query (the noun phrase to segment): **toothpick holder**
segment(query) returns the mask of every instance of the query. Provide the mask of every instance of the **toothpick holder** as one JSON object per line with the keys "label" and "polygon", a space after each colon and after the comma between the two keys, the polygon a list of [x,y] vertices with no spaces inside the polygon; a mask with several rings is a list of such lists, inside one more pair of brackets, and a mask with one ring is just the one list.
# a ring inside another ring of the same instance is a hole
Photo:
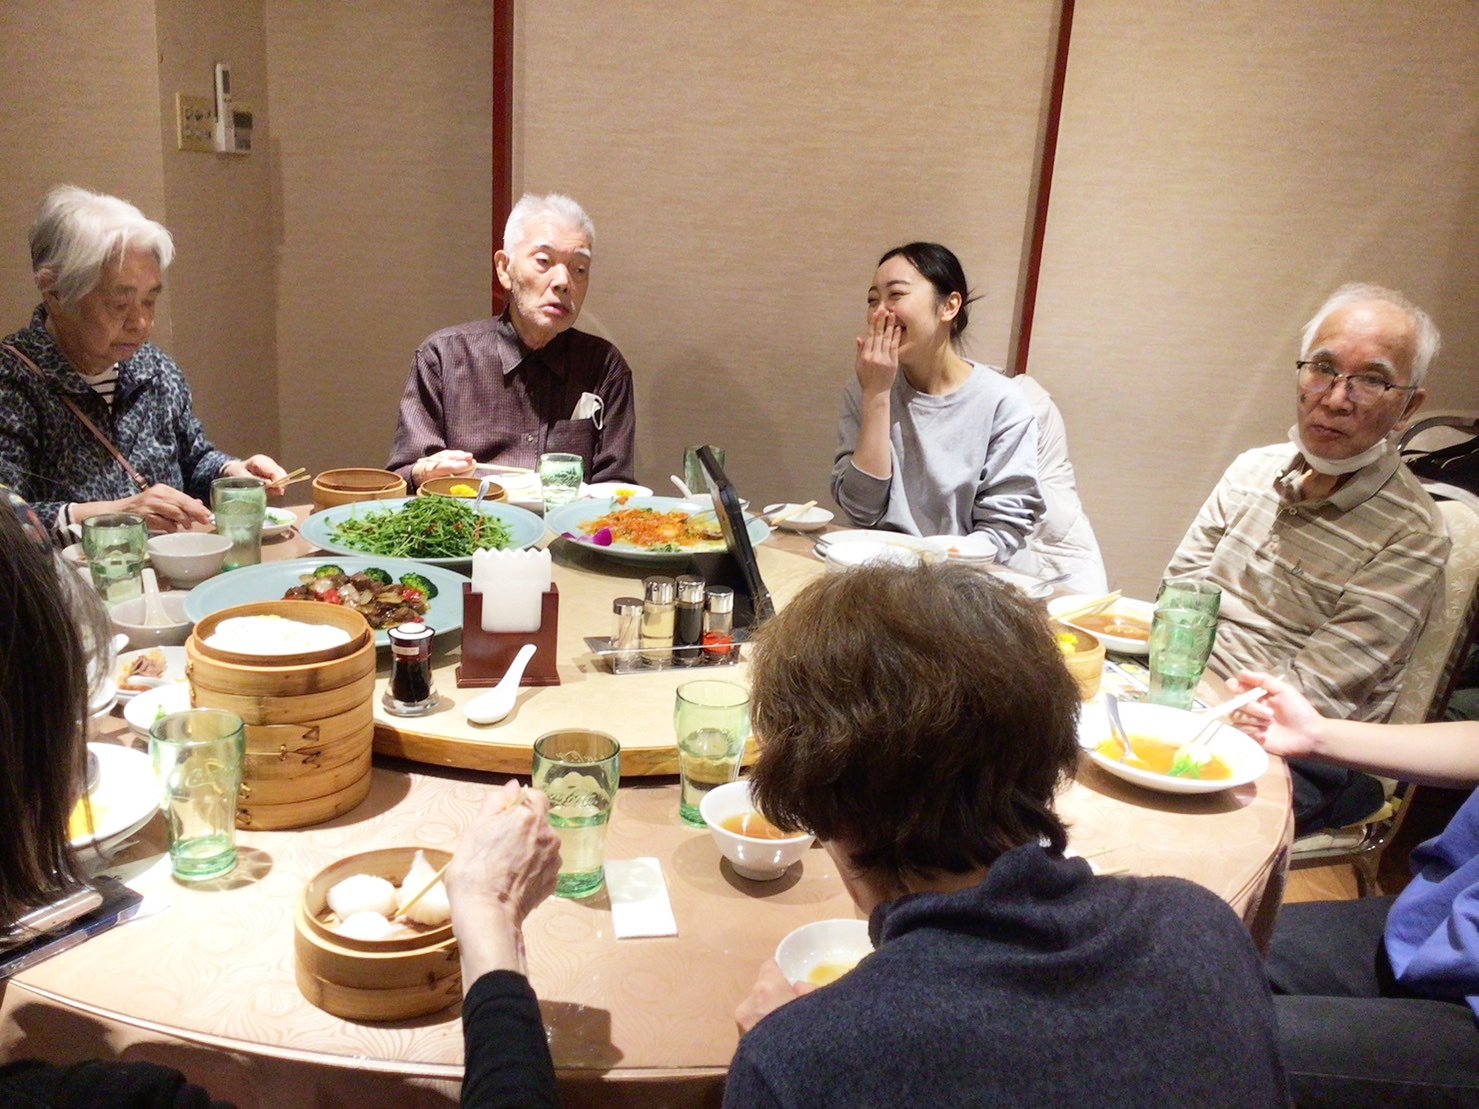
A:
{"label": "toothpick holder", "polygon": [[519,686],[544,686],[561,684],[558,673],[557,640],[559,599],[557,586],[553,584],[542,596],[540,629],[533,632],[486,632],[482,630],[482,612],[483,594],[474,592],[469,581],[463,584],[463,617],[461,662],[456,670],[456,684],[460,687],[489,687],[499,683],[523,645],[533,641],[538,648],[526,668]]}

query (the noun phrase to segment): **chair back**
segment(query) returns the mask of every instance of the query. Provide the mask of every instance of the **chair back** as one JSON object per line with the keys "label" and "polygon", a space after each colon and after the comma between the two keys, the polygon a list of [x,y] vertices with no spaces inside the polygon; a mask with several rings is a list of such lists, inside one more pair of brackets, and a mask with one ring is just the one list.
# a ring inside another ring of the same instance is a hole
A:
{"label": "chair back", "polygon": [[1403,688],[1389,720],[1394,723],[1416,723],[1441,717],[1450,694],[1451,679],[1461,665],[1471,642],[1479,607],[1479,513],[1457,501],[1438,502],[1452,543],[1452,551],[1444,572],[1443,588],[1434,603],[1405,671]]}

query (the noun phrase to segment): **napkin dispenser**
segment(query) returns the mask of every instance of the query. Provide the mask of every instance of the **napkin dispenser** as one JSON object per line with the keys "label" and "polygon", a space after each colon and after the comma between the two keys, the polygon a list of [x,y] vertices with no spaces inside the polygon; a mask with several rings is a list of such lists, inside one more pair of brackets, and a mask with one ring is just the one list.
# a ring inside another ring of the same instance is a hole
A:
{"label": "napkin dispenser", "polygon": [[558,589],[553,583],[541,597],[541,621],[537,632],[486,632],[481,629],[485,596],[473,591],[472,583],[463,583],[463,631],[461,661],[456,671],[456,682],[459,687],[486,687],[498,684],[525,643],[536,643],[538,649],[527,665],[519,686],[560,685],[556,650],[559,600]]}
{"label": "napkin dispenser", "polygon": [[523,644],[533,642],[539,647],[520,681],[521,686],[559,685],[557,664],[558,588],[552,583],[550,552],[546,551],[477,551],[473,556],[472,581],[463,585],[463,625],[462,660],[455,673],[458,687],[492,686],[499,683]]}

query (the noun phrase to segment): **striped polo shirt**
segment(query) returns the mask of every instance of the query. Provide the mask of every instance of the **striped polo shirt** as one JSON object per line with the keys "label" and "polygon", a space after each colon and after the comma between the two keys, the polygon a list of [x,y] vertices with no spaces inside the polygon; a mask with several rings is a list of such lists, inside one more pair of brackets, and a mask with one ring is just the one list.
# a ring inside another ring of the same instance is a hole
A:
{"label": "striped polo shirt", "polygon": [[1199,512],[1168,567],[1167,576],[1194,576],[1215,582],[1223,591],[1216,643],[1210,668],[1224,678],[1242,667],[1285,673],[1323,714],[1360,720],[1386,721],[1401,689],[1404,669],[1440,587],[1450,544],[1437,506],[1393,450],[1352,475],[1326,500],[1299,501],[1297,489],[1307,466],[1294,447],[1286,443],[1251,450],[1236,458]]}

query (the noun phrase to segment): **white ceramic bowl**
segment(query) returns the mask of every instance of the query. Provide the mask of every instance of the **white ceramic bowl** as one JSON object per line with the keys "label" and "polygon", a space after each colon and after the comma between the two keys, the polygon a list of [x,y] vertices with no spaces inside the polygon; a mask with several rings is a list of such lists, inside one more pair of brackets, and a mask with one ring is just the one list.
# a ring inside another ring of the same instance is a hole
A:
{"label": "white ceramic bowl", "polygon": [[705,821],[718,848],[740,876],[757,881],[768,881],[781,877],[788,868],[800,860],[815,838],[809,832],[785,839],[759,839],[733,833],[721,827],[722,822],[731,817],[759,810],[751,801],[749,780],[738,780],[717,787],[705,795],[700,803],[700,813]]}
{"label": "white ceramic bowl", "polygon": [[171,623],[161,626],[145,626],[144,621],[144,597],[140,596],[118,603],[110,612],[115,629],[128,636],[130,649],[139,649],[158,646],[178,646],[183,644],[189,635],[194,623],[185,613],[186,591],[170,590],[161,593],[161,600],[167,615],[171,618]]}
{"label": "white ceramic bowl", "polygon": [[823,965],[852,967],[873,951],[867,921],[854,919],[830,919],[807,924],[793,931],[783,938],[777,947],[774,957],[782,972],[793,985],[808,982],[813,971]]}
{"label": "white ceramic bowl", "polygon": [[88,566],[88,560],[82,543],[78,542],[64,547],[61,552],[61,557],[70,565],[85,570]]}
{"label": "white ceramic bowl", "polygon": [[[800,532],[811,532],[823,528],[834,519],[834,514],[830,511],[815,505],[805,511],[789,517],[775,526],[785,530]],[[794,508],[800,501],[767,505],[763,511],[766,517]]]}
{"label": "white ceramic bowl", "polygon": [[[1150,602],[1127,598],[1121,598],[1104,610],[1105,615],[1133,618],[1146,626],[1147,634],[1145,639],[1130,638],[1099,629],[1091,624],[1081,625],[1081,630],[1088,631],[1101,641],[1108,650],[1119,653],[1143,656],[1148,655],[1148,632],[1154,612],[1154,605]],[[1093,599],[1090,595],[1071,595],[1053,599],[1047,606],[1049,614],[1055,617],[1060,613],[1080,607]],[[1076,620],[1075,626],[1080,626]]]}
{"label": "white ceramic bowl", "polygon": [[602,499],[612,499],[623,495],[627,498],[652,496],[651,488],[629,482],[610,481],[590,484],[582,483],[580,494],[581,498]]}
{"label": "white ceramic bowl", "polygon": [[123,716],[134,733],[147,739],[153,722],[160,716],[192,709],[190,685],[180,682],[140,693],[123,706]]}
{"label": "white ceramic bowl", "polygon": [[[1209,752],[1228,766],[1232,777],[1224,779],[1203,779],[1165,775],[1125,765],[1117,759],[1099,754],[1097,747],[1111,737],[1111,732],[1105,705],[1096,702],[1086,704],[1081,708],[1078,732],[1080,745],[1092,761],[1111,774],[1131,783],[1161,792],[1181,794],[1210,793],[1245,785],[1258,780],[1268,769],[1268,756],[1262,747],[1243,733],[1225,724],[1219,726],[1209,745]],[[1177,746],[1190,740],[1205,724],[1201,715],[1172,707],[1121,701],[1118,709],[1124,726],[1131,737],[1149,737]]]}
{"label": "white ceramic bowl", "polygon": [[185,587],[192,586],[219,573],[226,554],[231,548],[231,540],[218,534],[186,531],[161,535],[150,538],[147,544],[150,561],[158,573],[175,585]]}
{"label": "white ceramic bowl", "polygon": [[[680,507],[692,513],[715,511],[712,495],[706,494],[695,494],[682,499],[683,503]],[[745,497],[738,498],[740,508],[744,510],[748,508],[750,503]]]}

